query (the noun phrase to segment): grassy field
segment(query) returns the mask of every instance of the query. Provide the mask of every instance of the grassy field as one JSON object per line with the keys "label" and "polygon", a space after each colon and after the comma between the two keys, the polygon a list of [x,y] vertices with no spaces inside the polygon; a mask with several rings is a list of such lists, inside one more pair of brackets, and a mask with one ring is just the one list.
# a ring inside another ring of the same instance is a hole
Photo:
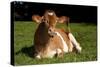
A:
{"label": "grassy field", "polygon": [[[97,59],[97,31],[96,31],[97,29],[95,24],[78,23],[70,23],[70,27],[73,34],[81,45],[82,47],[82,53],[80,54],[74,53],[76,52],[66,54],[65,53],[64,58],[57,58],[49,59],[45,59],[37,60],[39,59],[34,59],[32,54],[34,41],[33,38],[34,40],[34,33],[38,25],[36,23],[30,22],[26,21],[28,22],[22,21],[15,21],[14,24],[14,53],[15,65],[23,65],[38,64],[44,64],[57,63],[61,63],[76,62],[92,61],[96,61]],[[64,28],[66,28],[66,25],[62,24],[58,24],[57,27]]]}

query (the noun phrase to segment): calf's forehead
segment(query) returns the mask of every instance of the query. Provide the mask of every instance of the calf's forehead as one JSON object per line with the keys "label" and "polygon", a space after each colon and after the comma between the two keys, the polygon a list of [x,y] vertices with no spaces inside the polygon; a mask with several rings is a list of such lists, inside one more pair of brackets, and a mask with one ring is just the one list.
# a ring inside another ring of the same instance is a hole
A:
{"label": "calf's forehead", "polygon": [[50,25],[55,24],[57,20],[56,17],[56,15],[54,11],[48,11],[46,12],[45,12],[44,16],[46,20],[48,20]]}

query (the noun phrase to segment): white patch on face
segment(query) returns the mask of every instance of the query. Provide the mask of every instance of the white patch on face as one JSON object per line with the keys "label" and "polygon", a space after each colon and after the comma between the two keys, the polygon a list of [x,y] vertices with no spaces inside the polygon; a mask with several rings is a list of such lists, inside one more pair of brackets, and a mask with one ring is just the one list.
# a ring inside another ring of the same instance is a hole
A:
{"label": "white patch on face", "polygon": [[53,14],[53,12],[50,12],[47,14],[52,16]]}
{"label": "white patch on face", "polygon": [[61,38],[63,45],[63,50],[66,54],[68,51],[68,47],[62,36],[57,32],[54,32]]}

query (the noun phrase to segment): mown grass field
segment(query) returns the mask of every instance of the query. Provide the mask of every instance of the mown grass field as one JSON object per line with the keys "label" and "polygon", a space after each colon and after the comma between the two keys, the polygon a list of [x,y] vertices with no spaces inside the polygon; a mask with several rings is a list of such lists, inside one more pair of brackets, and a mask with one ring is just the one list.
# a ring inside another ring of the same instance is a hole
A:
{"label": "mown grass field", "polygon": [[[34,41],[33,38],[34,40],[34,35],[35,31],[38,26],[36,23],[28,21],[27,22],[25,21],[15,21],[14,24],[14,53],[15,65],[28,65],[33,64],[31,65],[36,64],[44,64],[57,63],[61,63],[76,62],[92,61],[96,61],[97,59],[97,28],[95,24],[78,23],[70,23],[70,27],[73,34],[81,45],[82,47],[82,53],[80,54],[74,53],[76,52],[69,53],[64,55],[64,58],[57,58],[49,59],[45,59],[37,60],[39,59],[34,59],[32,55]],[[67,28],[66,25],[62,24],[58,24],[57,27],[62,28]]]}

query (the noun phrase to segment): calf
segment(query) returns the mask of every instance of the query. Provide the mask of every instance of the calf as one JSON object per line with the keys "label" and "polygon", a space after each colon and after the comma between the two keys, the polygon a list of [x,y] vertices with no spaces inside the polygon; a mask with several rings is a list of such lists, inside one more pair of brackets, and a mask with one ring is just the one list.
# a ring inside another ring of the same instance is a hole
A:
{"label": "calf", "polygon": [[38,19],[37,17],[36,18],[37,20],[34,20],[36,21],[38,20],[38,22],[40,22],[40,23],[35,33],[34,40],[35,53],[35,57],[40,59],[41,58],[51,58],[56,55],[59,57],[63,57],[64,52],[65,53],[72,52],[74,47],[76,48],[78,52],[81,52],[81,48],[79,44],[74,37],[70,32],[65,32],[64,30],[60,29],[59,29],[55,27],[57,22],[59,22],[59,21],[54,11],[50,10],[47,10],[41,18],[42,19]]}

